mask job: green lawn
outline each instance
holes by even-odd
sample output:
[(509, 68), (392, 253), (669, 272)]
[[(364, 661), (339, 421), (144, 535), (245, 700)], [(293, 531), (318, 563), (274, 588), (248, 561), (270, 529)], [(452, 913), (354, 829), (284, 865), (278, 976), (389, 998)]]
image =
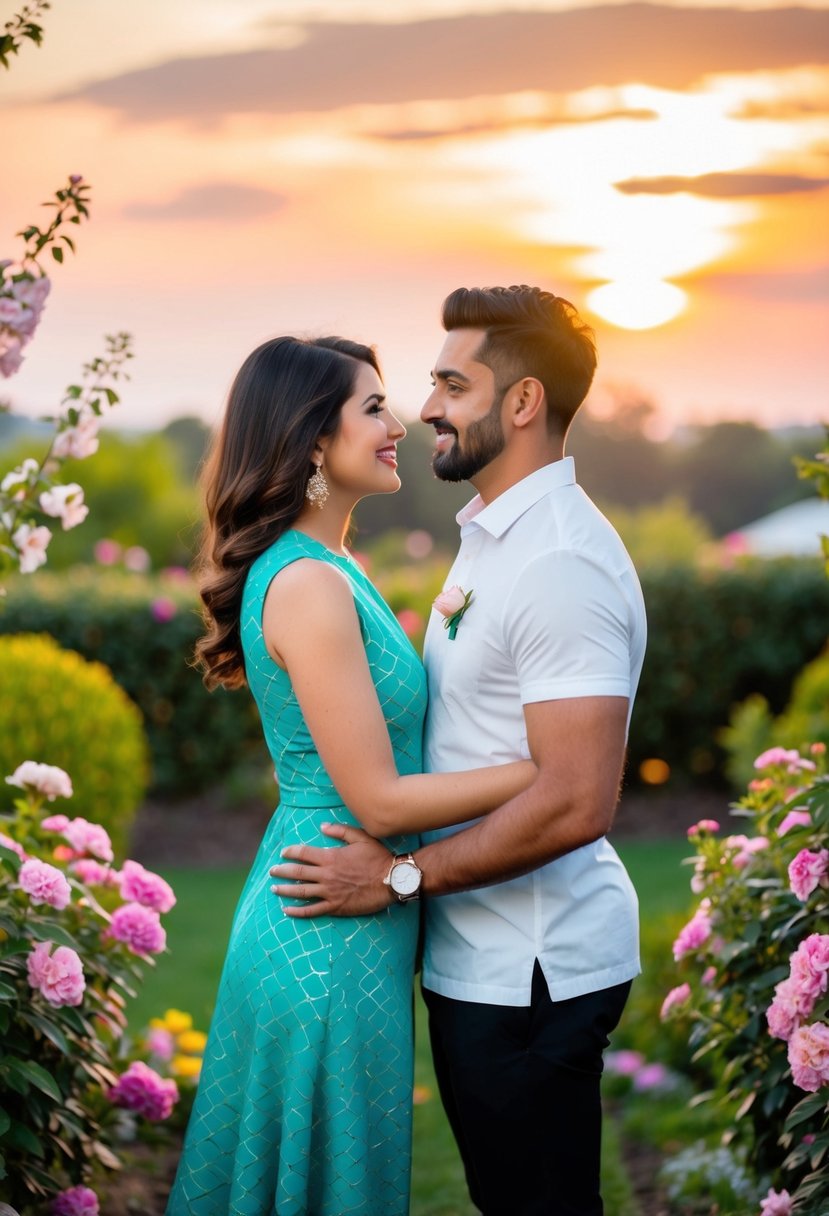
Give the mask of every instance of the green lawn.
[[(225, 949), (233, 910), (245, 876), (243, 869), (200, 870), (172, 868), (162, 871), (177, 893), (178, 904), (165, 918), (170, 953), (161, 957), (130, 1009), (130, 1024), (136, 1031), (170, 1006), (192, 1013), (196, 1027), (206, 1030)], [(415, 1107), (415, 1153), (412, 1216), (473, 1216), (474, 1209), (469, 1205), (458, 1158), (437, 1094), (428, 1047), (424, 1010), (417, 1000), (416, 1085), (424, 1090), (426, 1099)], [(658, 917), (685, 909), (689, 902), (688, 873), (678, 863), (690, 852), (686, 841), (627, 842), (618, 846), (639, 894), (643, 917)], [(604, 1149), (606, 1216), (638, 1216), (621, 1163), (614, 1126), (608, 1125)]]

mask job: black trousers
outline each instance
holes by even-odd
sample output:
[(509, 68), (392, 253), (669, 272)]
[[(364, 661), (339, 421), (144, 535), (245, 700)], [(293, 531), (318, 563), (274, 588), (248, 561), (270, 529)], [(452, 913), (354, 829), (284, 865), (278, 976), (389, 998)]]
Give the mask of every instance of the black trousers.
[(533, 973), (531, 1004), (527, 1007), (485, 1005), (446, 998), (424, 989), (436, 1075), (446, 1112), (459, 1148), (472, 1201), (485, 1216), (603, 1216), (600, 1188), (601, 1110), (600, 1085), (603, 1052), (623, 1010), (632, 983), (628, 982), (572, 999), (553, 1002), (537, 961)]

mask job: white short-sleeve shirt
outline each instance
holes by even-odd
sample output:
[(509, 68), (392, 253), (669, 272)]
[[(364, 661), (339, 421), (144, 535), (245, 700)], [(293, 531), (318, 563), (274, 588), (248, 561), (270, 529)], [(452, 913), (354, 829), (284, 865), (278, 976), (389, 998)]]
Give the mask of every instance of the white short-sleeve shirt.
[[(628, 723), (645, 651), (646, 627), (644, 604), (636, 573), (617, 533), (576, 483), (573, 460), (567, 457), (536, 471), (485, 506), (478, 496), (458, 514), (462, 544), (445, 586), (459, 585), (474, 596), (453, 640), (434, 610), (426, 634), (425, 657), (429, 686), (425, 747), (427, 771), (458, 771), (529, 757), (523, 706), (535, 702), (597, 694), (628, 697)], [(529, 1005), (534, 962), (539, 960), (553, 1000), (567, 999), (627, 981), (639, 973), (637, 898), (625, 868), (605, 837), (523, 876), (492, 886), (427, 900), (423, 982), (428, 989), (455, 999), (500, 1005)], [(450, 828), (425, 834), (429, 842), (461, 829)]]

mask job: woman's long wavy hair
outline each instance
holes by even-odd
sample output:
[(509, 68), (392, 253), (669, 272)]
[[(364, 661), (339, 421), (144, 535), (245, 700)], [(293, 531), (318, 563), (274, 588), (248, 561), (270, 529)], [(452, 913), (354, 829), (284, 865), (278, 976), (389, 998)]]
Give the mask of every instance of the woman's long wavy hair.
[(231, 388), (223, 423), (208, 458), (202, 478), (207, 519), (198, 564), (199, 591), (204, 605), (205, 635), (197, 642), (195, 656), (207, 687), (236, 688), (246, 683), (240, 631), (241, 600), (246, 577), (252, 562), (295, 522), (305, 504), (306, 483), (315, 470), (311, 458), (317, 439), (337, 432), (342, 406), (353, 393), (359, 362), (368, 363), (380, 374), (374, 349), (336, 336), (308, 340), (282, 336), (262, 344), (244, 361)]

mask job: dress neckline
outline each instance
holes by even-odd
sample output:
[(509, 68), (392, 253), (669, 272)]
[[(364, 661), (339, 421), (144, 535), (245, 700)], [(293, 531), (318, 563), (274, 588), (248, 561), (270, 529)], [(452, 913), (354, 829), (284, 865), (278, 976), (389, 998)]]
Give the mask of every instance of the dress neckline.
[(316, 546), (331, 557), (340, 561), (345, 561), (350, 565), (360, 568), (355, 559), (349, 553), (338, 553), (326, 545), (321, 541), (300, 529), (296, 528), (291, 528), (286, 530), (285, 534), (290, 533), (300, 537)]

